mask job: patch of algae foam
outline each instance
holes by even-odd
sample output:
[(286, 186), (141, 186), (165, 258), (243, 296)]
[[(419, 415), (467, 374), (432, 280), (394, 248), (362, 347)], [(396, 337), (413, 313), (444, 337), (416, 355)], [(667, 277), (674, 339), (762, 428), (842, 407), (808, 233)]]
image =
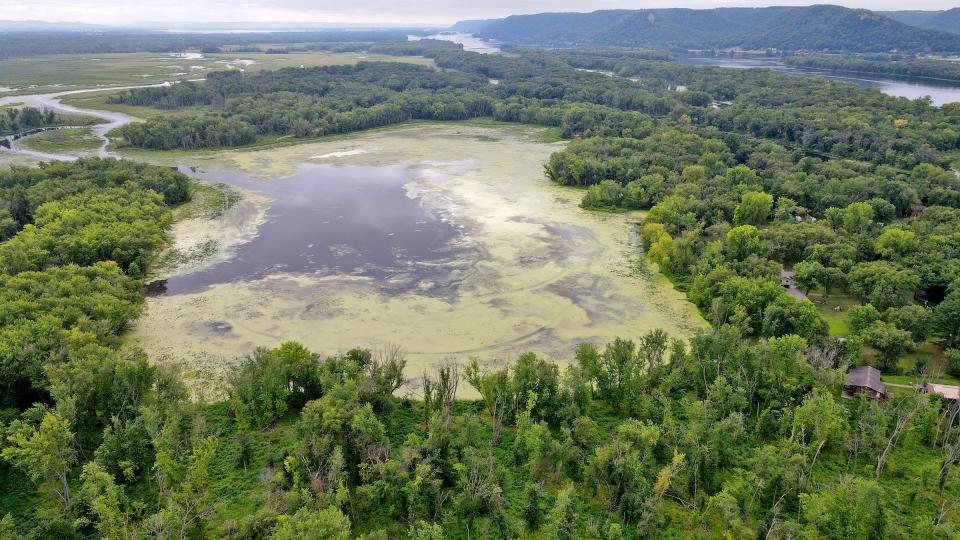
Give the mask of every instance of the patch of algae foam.
[[(225, 261), (232, 257), (236, 248), (256, 236), (258, 227), (265, 221), (271, 199), (263, 194), (250, 190), (220, 185), (210, 187), (194, 196), (194, 200), (174, 212), (175, 221), (171, 231), (172, 243), (158, 256), (157, 267), (152, 270), (150, 279), (164, 279), (177, 275), (200, 271)], [(227, 208), (208, 210), (203, 207), (209, 201), (197, 200), (206, 197), (224, 197), (235, 196), (237, 201), (231, 200)]]
[(374, 166), (403, 164), (416, 172), (416, 179), (406, 186), (407, 191), (464, 231), (463, 240), (476, 247), (476, 260), (464, 261), (466, 270), (453, 298), (429, 294), (430, 282), (409, 293), (387, 295), (371, 278), (278, 274), (259, 280), (219, 284), (197, 293), (148, 299), (146, 312), (128, 337), (155, 362), (174, 365), (189, 382), (198, 399), (222, 399), (226, 374), (257, 346), (273, 347), (287, 340), (299, 341), (318, 353), (330, 354), (361, 346), (376, 350), (399, 344), (406, 354), (409, 383), (404, 391), (418, 396), (417, 378), (445, 360), (465, 361), (473, 357), (488, 362), (508, 360), (525, 351), (533, 351), (563, 364), (571, 358), (577, 343), (588, 341), (603, 344), (618, 336), (634, 338), (656, 327), (682, 338), (707, 325), (692, 306), (659, 272), (646, 271), (625, 215), (590, 213), (577, 207), (583, 191), (553, 185), (544, 175), (543, 164), (563, 143), (544, 143), (543, 131), (526, 127), (453, 124), (421, 124), (358, 134), (331, 141), (257, 151), (236, 151), (198, 157), (195, 164), (211, 168), (234, 168), (267, 180), (289, 175), (312, 157), (322, 156), (325, 163)]

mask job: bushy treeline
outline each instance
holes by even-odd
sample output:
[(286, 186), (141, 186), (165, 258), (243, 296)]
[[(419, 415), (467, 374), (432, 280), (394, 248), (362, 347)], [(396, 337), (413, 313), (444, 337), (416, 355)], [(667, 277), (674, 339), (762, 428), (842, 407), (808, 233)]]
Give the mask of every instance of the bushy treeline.
[(955, 62), (920, 58), (900, 58), (892, 56), (850, 56), (805, 54), (788, 56), (784, 58), (784, 63), (790, 66), (808, 68), (843, 71), (852, 71), (877, 74), (932, 78), (956, 81), (960, 80), (960, 67)]
[(33, 107), (7, 107), (5, 108), (0, 108), (0, 136), (20, 133), (32, 129), (60, 125), (63, 119), (51, 109), (41, 109)]
[(188, 178), (167, 168), (107, 159), (86, 159), (71, 163), (59, 162), (35, 168), (15, 167), (0, 173), (0, 312), (0, 407), (28, 407), (36, 401), (48, 399), (52, 390), (49, 371), (70, 362), (72, 357), (91, 347), (98, 351), (115, 343), (120, 332), (139, 314), (141, 303), (139, 279), (165, 241), (171, 218), (169, 208), (188, 199)]
[[(529, 353), (508, 364), (445, 364), (418, 381), (418, 401), (397, 397), (406, 363), (398, 350), (378, 355), (359, 349), (325, 359), (296, 343), (256, 351), (231, 378), (228, 402), (208, 406), (189, 402), (174, 376), (136, 361), (116, 361), (108, 349), (93, 349), (52, 372), (54, 401), (31, 408), (9, 425), (1, 454), (9, 465), (29, 476), (39, 485), (38, 519), (0, 522), (6, 534), (72, 537), (363, 538), (518, 538), (773, 537), (855, 538), (920, 537), (949, 538), (957, 533), (959, 406), (914, 393), (897, 394), (890, 403), (838, 398), (843, 371), (854, 355), (834, 341), (809, 342), (795, 335), (755, 342), (746, 339), (735, 325), (724, 324), (685, 343), (656, 330), (636, 341), (618, 340), (603, 347), (581, 345), (568, 369)], [(455, 398), (465, 387), (481, 396), (469, 402)]]
[(660, 129), (645, 138), (592, 138), (571, 142), (566, 149), (551, 156), (545, 171), (555, 182), (589, 187), (582, 203), (587, 208), (649, 209), (641, 235), (648, 255), (685, 290), (692, 301), (717, 324), (735, 318), (751, 333), (771, 337), (788, 333), (811, 338), (828, 330), (815, 305), (788, 295), (780, 284), (780, 270), (793, 267), (797, 285), (805, 292), (817, 291), (823, 299), (840, 292), (859, 298), (877, 316), (853, 327), (854, 337), (878, 351), (879, 361), (887, 372), (898, 372), (898, 359), (932, 336), (940, 337), (945, 348), (957, 348), (960, 285), (960, 181), (954, 173), (926, 163), (907, 171), (870, 163), (806, 157), (776, 144), (725, 137), (703, 138), (688, 130)]
[[(731, 70), (643, 60), (625, 51), (617, 58), (617, 50), (551, 52), (521, 49), (512, 55), (481, 55), (450, 46), (423, 42), (373, 45), (368, 50), (394, 54), (423, 54), (435, 60), (441, 71), (406, 64), (378, 63), (245, 74), (224, 72), (205, 82), (131, 91), (114, 98), (118, 102), (182, 110), (182, 114), (155, 118), (145, 124), (129, 124), (120, 133), (128, 144), (150, 148), (191, 148), (247, 143), (251, 137), (286, 135), (305, 136), (340, 133), (414, 119), (461, 119), (479, 116), (551, 126), (563, 126), (566, 137), (619, 133), (632, 137), (647, 135), (654, 123), (673, 127), (716, 128), (722, 132), (772, 140), (812, 155), (854, 159), (909, 168), (925, 161), (947, 167), (957, 156), (960, 134), (953, 105), (935, 109), (925, 101), (894, 98), (848, 84), (810, 78), (793, 77), (767, 70)], [(619, 78), (584, 72), (578, 66), (611, 66)], [(190, 135), (177, 139), (175, 133), (185, 126)]]

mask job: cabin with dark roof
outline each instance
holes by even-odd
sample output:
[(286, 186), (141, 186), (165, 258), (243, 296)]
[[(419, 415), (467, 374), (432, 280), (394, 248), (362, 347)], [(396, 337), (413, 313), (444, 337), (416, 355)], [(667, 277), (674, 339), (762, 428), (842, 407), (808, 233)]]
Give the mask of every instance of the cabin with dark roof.
[(886, 400), (889, 396), (886, 391), (885, 385), (881, 380), (881, 372), (875, 368), (868, 366), (862, 366), (850, 370), (847, 375), (847, 379), (842, 390), (842, 395), (847, 398), (851, 398), (857, 395), (864, 395), (871, 399)]

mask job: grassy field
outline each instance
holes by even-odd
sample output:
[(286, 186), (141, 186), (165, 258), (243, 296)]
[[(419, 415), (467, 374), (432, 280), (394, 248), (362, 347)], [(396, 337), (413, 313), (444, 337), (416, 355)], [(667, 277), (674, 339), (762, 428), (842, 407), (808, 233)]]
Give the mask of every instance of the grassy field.
[[(830, 334), (834, 336), (845, 337), (850, 334), (850, 329), (847, 322), (847, 313), (850, 307), (860, 304), (859, 300), (852, 296), (836, 292), (831, 293), (830, 297), (825, 299), (821, 293), (812, 292), (807, 296), (818, 308), (822, 317), (828, 322)], [(836, 310), (839, 306), (840, 310)]]
[(50, 153), (76, 152), (93, 151), (99, 149), (102, 143), (101, 139), (92, 134), (89, 128), (67, 128), (48, 131), (25, 138), (20, 141), (21, 146), (33, 150)]
[(306, 67), (357, 63), (361, 61), (391, 61), (433, 66), (433, 60), (422, 57), (372, 55), (356, 53), (308, 52), (283, 54), (250, 53), (208, 54), (199, 59), (179, 58), (169, 54), (157, 53), (120, 53), (93, 55), (85, 54), (55, 55), (11, 59), (0, 62), (0, 88), (10, 89), (0, 95), (36, 93), (103, 86), (145, 84), (202, 78), (210, 71), (240, 69), (250, 72), (302, 66)]

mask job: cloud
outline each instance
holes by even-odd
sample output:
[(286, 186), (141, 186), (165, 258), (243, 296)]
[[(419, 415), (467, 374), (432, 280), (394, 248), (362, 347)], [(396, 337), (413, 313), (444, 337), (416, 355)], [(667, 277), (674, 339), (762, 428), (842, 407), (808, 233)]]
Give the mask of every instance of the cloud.
[[(351, 2), (323, 0), (292, 0), (229, 2), (218, 0), (159, 0), (132, 2), (125, 0), (0, 0), (0, 19), (21, 20), (74, 21), (92, 23), (121, 24), (133, 21), (146, 22), (308, 22), (422, 24), (448, 24), (462, 19), (499, 17), (515, 14), (551, 11), (587, 11), (596, 9), (681, 7), (706, 8), (725, 6), (806, 5), (813, 2), (737, 0), (723, 3), (698, 0), (594, 0), (586, 4), (581, 0), (485, 0), (481, 2), (465, 2), (461, 0), (355, 0)], [(855, 0), (840, 3), (847, 6), (875, 9), (904, 9), (903, 0)], [(908, 9), (947, 9), (951, 0), (919, 0), (909, 5)]]

